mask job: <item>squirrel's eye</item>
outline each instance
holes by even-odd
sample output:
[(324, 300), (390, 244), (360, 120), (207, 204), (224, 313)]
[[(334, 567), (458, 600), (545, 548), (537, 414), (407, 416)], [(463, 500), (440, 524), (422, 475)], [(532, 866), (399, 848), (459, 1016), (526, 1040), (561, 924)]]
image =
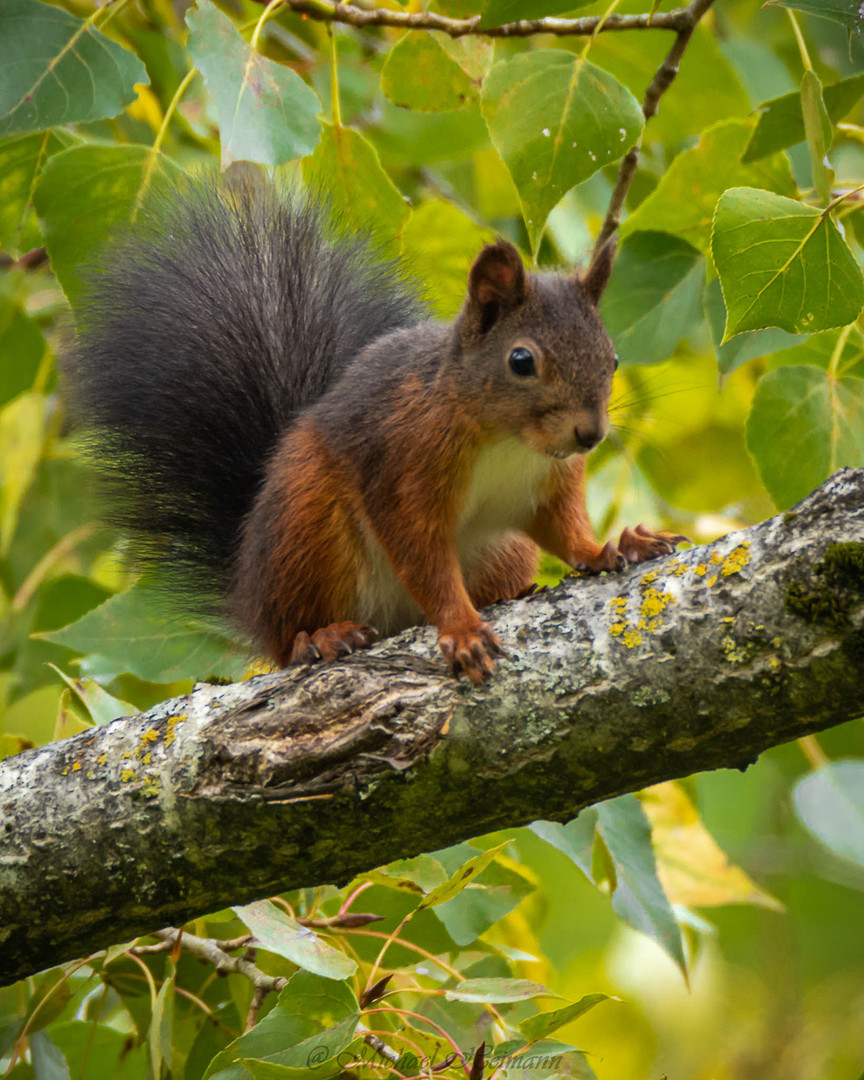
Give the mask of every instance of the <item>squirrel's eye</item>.
[(508, 361), (510, 369), (516, 376), (525, 377), (536, 376), (537, 373), (533, 356), (529, 349), (522, 347), (518, 347), (513, 349), (509, 356)]
[(613, 372), (618, 370), (619, 364), (619, 358), (616, 352), (613, 356), (613, 362), (614, 364), (613, 368)]

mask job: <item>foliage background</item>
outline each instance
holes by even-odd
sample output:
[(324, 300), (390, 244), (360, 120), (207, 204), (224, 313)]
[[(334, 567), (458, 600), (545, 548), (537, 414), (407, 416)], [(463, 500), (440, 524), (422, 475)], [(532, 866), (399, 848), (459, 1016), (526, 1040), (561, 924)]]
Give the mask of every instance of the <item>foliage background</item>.
[[(190, 10), (181, 3), (117, 0), (98, 11), (89, 3), (0, 0), (0, 738), (5, 756), (190, 690), (195, 677), (243, 675), (249, 659), (222, 634), (162, 609), (123, 569), (123, 541), (100, 527), (89, 476), (66, 425), (55, 364), (79, 285), (78, 272), (112, 225), (137, 213), (158, 177), (232, 162), (326, 185), (349, 220), (404, 256), (442, 318), (458, 310), (471, 257), (494, 232), (509, 237), (542, 264), (586, 261), (606, 211), (620, 156), (638, 131), (640, 99), (673, 38), (662, 30), (601, 33), (577, 67), (585, 38), (463, 39), (377, 27), (333, 29), (294, 11), (263, 9), (247, 0)], [(864, 352), (859, 324), (864, 217), (856, 188), (864, 179), (864, 57), (857, 8), (799, 2), (800, 43), (786, 11), (747, 0), (719, 0), (690, 42), (678, 77), (648, 127), (622, 233), (624, 240), (603, 310), (621, 358), (611, 436), (592, 457), (589, 499), (598, 534), (646, 519), (706, 540), (785, 508), (842, 464), (864, 465)], [(454, 966), (456, 977), (398, 947), (389, 956), (415, 1009), (436, 1017), (465, 1051), (490, 1032), (483, 1007), (427, 995), (464, 977), (529, 978), (575, 1002), (590, 993), (617, 995), (554, 1033), (590, 1054), (569, 1053), (562, 1072), (603, 1077), (849, 1078), (864, 1070), (864, 825), (861, 724), (857, 723), (768, 753), (746, 773), (712, 772), (617, 805), (619, 832), (584, 816), (570, 841), (521, 829), (465, 894), (413, 917), (401, 937)], [(222, 980), (187, 954), (132, 956), (126, 946), (75, 970), (74, 964), (0, 992), (0, 1065), (16, 1077), (201, 1077), (211, 1057), (242, 1030), (252, 986), (238, 975)], [(723, 291), (711, 255), (712, 220), (724, 190), (761, 188), (819, 208), (850, 192), (834, 211), (853, 272), (796, 313), (771, 293), (755, 329), (721, 342), (738, 274), (715, 247)], [(599, 134), (559, 104), (561, 86), (541, 84), (508, 113), (506, 96), (548, 48), (567, 72), (596, 66), (621, 120)], [(368, 879), (361, 909), (385, 916), (384, 931), (476, 850), (463, 847)], [(573, 11), (579, 4), (538, 0), (489, 0), (485, 24)], [(334, 915), (351, 891), (290, 896), (296, 915)], [(314, 982), (288, 987), (272, 1015), (290, 1017), (292, 1000), (316, 1018)], [(193, 927), (199, 933), (232, 938), (244, 929), (230, 911)], [(371, 938), (336, 936), (368, 976), (374, 957)], [(546, 128), (560, 123), (580, 152), (552, 161)], [(483, 11), (482, 0), (433, 0), (428, 9), (452, 17)], [(284, 976), (296, 971), (298, 956), (276, 950), (259, 956), (262, 968)], [(532, 997), (495, 1006), (512, 1026), (538, 1008)], [(683, 929), (690, 988), (680, 971), (680, 941), (673, 914)], [(726, 865), (705, 828), (749, 878)], [(407, 1018), (384, 1015), (379, 1022), (391, 1034)], [(644, 821), (652, 823), (660, 891)], [(602, 3), (580, 6), (578, 15), (604, 14)], [(825, 258), (814, 264), (816, 285), (828, 275)], [(272, 1063), (250, 1075), (289, 1075)], [(641, 11), (639, 3), (620, 0), (616, 13)], [(285, 1019), (283, 1044), (302, 1037)], [(579, 84), (576, 101), (590, 103), (591, 86)], [(761, 103), (794, 95), (760, 115)], [(544, 581), (562, 572), (549, 561)]]

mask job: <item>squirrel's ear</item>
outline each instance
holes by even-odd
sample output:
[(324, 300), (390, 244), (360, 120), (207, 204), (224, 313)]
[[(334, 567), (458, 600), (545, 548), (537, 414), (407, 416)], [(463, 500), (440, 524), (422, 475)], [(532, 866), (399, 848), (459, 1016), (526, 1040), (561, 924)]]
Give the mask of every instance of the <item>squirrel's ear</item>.
[(618, 239), (613, 235), (592, 259), (588, 269), (580, 281), (583, 291), (596, 307), (607, 285), (611, 274)]
[(506, 241), (485, 246), (476, 259), (470, 270), (468, 282), (468, 299), (482, 307), (492, 304), (509, 308), (517, 306), (525, 298), (527, 291), (526, 275), (521, 258), (513, 245)]

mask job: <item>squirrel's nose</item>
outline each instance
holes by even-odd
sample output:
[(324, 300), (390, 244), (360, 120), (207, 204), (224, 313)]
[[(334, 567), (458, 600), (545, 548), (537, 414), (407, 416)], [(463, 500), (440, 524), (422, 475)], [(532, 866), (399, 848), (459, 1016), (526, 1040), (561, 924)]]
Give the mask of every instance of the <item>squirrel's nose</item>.
[(603, 427), (599, 426), (594, 426), (587, 422), (583, 422), (578, 426), (574, 428), (574, 435), (576, 443), (580, 450), (588, 451), (601, 442), (605, 435), (605, 431)]

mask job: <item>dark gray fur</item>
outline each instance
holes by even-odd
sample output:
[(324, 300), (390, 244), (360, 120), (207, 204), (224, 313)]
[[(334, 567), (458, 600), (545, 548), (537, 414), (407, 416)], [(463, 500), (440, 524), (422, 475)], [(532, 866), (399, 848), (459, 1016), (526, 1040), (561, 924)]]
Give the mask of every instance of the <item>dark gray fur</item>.
[(135, 558), (145, 569), (156, 563), (173, 596), (181, 592), (184, 606), (203, 613), (220, 611), (231, 584), (240, 526), (260, 487), (268, 458), (297, 413), (320, 398), (365, 345), (391, 330), (416, 324), (425, 314), (397, 265), (377, 256), (363, 240), (345, 236), (316, 202), (270, 188), (234, 191), (216, 180), (200, 180), (159, 194), (138, 222), (115, 237), (85, 272), (86, 290), (76, 311), (77, 341), (65, 365), (75, 421), (86, 429), (91, 457), (109, 484), (110, 520), (133, 537)]

